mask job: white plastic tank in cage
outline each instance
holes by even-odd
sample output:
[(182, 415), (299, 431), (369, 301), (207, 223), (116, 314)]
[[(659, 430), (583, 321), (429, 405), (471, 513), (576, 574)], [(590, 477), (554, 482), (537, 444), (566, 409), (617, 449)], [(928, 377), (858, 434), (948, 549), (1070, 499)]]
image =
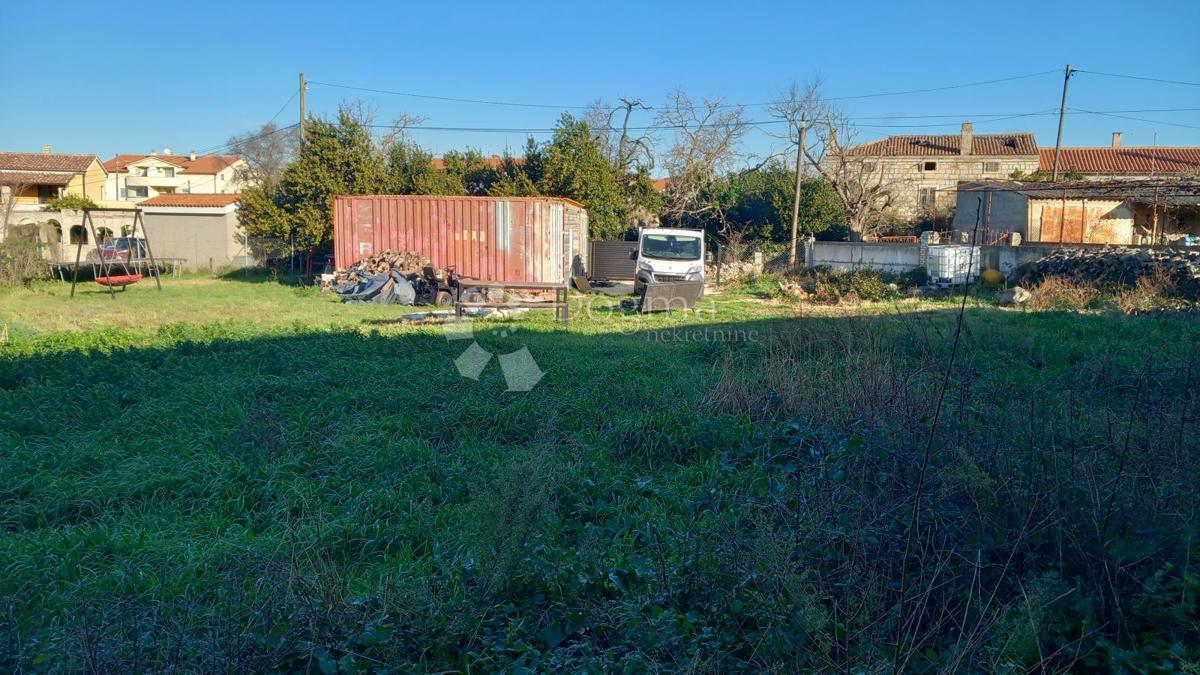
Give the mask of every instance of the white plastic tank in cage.
[(943, 287), (963, 285), (977, 280), (980, 273), (980, 247), (954, 244), (929, 246), (927, 266), (930, 284)]

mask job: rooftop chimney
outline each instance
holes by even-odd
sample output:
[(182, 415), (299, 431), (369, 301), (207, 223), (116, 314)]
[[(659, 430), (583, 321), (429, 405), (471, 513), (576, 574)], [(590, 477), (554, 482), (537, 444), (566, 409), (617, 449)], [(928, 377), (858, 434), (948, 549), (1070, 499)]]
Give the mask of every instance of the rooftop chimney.
[(192, 149), (189, 154), (189, 158), (191, 161), (195, 161), (197, 156), (196, 153), (195, 149)]
[(1122, 132), (1112, 132), (1112, 149), (1121, 148), (1122, 144)]
[(169, 156), (172, 155), (172, 151), (170, 147), (164, 147), (163, 151), (163, 155)]
[(51, 154), (51, 146), (50, 144), (47, 144), (43, 145), (42, 150), (43, 154)]
[(962, 124), (961, 131), (960, 150), (960, 154), (964, 156), (973, 155), (973, 123), (967, 122)]
[(151, 155), (149, 156), (157, 156), (158, 154), (156, 149), (152, 148), (149, 154)]

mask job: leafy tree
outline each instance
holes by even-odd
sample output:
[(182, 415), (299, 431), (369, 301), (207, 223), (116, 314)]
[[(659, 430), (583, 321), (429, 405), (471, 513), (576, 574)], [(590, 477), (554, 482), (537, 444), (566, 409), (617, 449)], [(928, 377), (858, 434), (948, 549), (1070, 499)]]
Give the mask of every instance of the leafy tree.
[[(777, 242), (785, 242), (789, 240), (794, 187), (794, 172), (781, 162), (773, 162), (749, 171), (727, 174), (717, 182), (708, 198), (719, 200), (727, 227), (748, 239), (765, 239)], [(826, 180), (811, 177), (803, 180), (800, 204), (799, 231), (804, 235), (816, 235), (828, 231), (834, 224), (844, 222), (844, 212), (840, 200)], [(705, 218), (700, 225), (715, 233), (720, 229), (720, 225)]]
[(445, 165), (444, 173), (448, 181), (447, 189), (454, 189), (459, 191), (443, 193), (449, 194), (486, 195), (497, 177), (497, 171), (490, 164), (487, 159), (479, 150), (469, 149), (464, 152), (452, 151), (447, 153), (442, 157)]
[(41, 210), (45, 212), (56, 211), (60, 211), (66, 209), (70, 210), (93, 209), (99, 208), (97, 204), (89, 198), (73, 194), (65, 194), (65, 195), (48, 200)]
[(587, 121), (565, 113), (559, 120), (553, 139), (541, 146), (529, 139), (520, 168), (526, 179), (501, 180), (501, 186), (515, 190), (514, 194), (524, 194), (531, 183), (536, 189), (536, 194), (571, 198), (582, 203), (588, 209), (590, 237), (600, 239), (621, 239), (629, 231), (635, 218), (658, 214), (662, 207), (662, 196), (654, 190), (647, 168), (640, 166), (632, 173), (624, 172), (606, 150), (603, 135), (595, 132)]
[(460, 178), (434, 168), (432, 154), (412, 142), (401, 142), (392, 146), (389, 152), (386, 167), (388, 178), (389, 192), (397, 194), (447, 194), (454, 195), (467, 194)]
[(379, 194), (387, 191), (390, 181), (386, 164), (367, 127), (347, 109), (342, 109), (336, 122), (311, 118), (306, 127), (307, 140), (300, 148), (297, 160), (285, 169), (278, 183), (248, 188), (244, 191), (240, 210), (241, 220), (248, 236), (295, 241), (298, 245), (320, 246), (330, 241), (332, 233), (332, 201), (334, 196), (344, 194)]
[(541, 151), (538, 160), (544, 172), (538, 185), (541, 194), (571, 198), (583, 203), (588, 210), (590, 237), (600, 239), (614, 239), (623, 237), (629, 226), (629, 215), (632, 205), (627, 198), (624, 180), (600, 147), (588, 123), (565, 112), (558, 123), (553, 139)]
[(488, 194), (495, 196), (536, 196), (540, 194), (535, 180), (526, 170), (525, 161), (514, 158), (510, 155), (506, 154), (496, 172), (495, 178), (488, 190)]

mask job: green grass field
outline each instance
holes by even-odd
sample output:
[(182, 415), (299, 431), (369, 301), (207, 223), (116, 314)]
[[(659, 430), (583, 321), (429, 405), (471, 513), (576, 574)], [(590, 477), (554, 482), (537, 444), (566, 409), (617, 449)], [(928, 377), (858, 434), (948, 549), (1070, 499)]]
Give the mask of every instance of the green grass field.
[[(395, 324), (406, 308), (343, 305), (317, 291), (255, 277), (197, 277), (134, 286), (114, 301), (92, 284), (72, 300), (62, 283), (0, 289), (0, 445), (0, 668), (11, 671), (224, 671), (767, 670), (1021, 672), (1032, 670), (1196, 671), (1200, 656), (1199, 487), (1200, 324), (1194, 316), (1010, 311), (972, 300), (924, 478), (919, 472), (954, 329), (956, 302), (872, 304), (846, 310), (760, 300), (736, 289), (709, 296), (703, 312), (646, 318), (621, 314), (612, 299), (575, 296), (575, 319), (566, 331), (547, 313), (472, 322), (473, 340), (494, 356), (474, 381), (454, 365), (472, 340), (448, 340), (441, 326)], [(526, 347), (544, 375), (530, 391), (508, 391), (499, 358)]]

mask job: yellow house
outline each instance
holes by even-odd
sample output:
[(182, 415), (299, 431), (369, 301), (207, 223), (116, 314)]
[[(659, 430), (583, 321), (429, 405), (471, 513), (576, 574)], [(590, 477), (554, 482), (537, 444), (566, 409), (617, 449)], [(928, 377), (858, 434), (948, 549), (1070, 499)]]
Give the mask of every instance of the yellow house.
[(72, 195), (89, 198), (98, 203), (103, 200), (103, 189), (108, 173), (96, 155), (53, 153), (47, 148), (40, 153), (0, 152), (0, 187), (4, 188), (3, 198), (7, 201), (11, 197), (15, 205), (33, 205), (44, 204), (59, 196)]

